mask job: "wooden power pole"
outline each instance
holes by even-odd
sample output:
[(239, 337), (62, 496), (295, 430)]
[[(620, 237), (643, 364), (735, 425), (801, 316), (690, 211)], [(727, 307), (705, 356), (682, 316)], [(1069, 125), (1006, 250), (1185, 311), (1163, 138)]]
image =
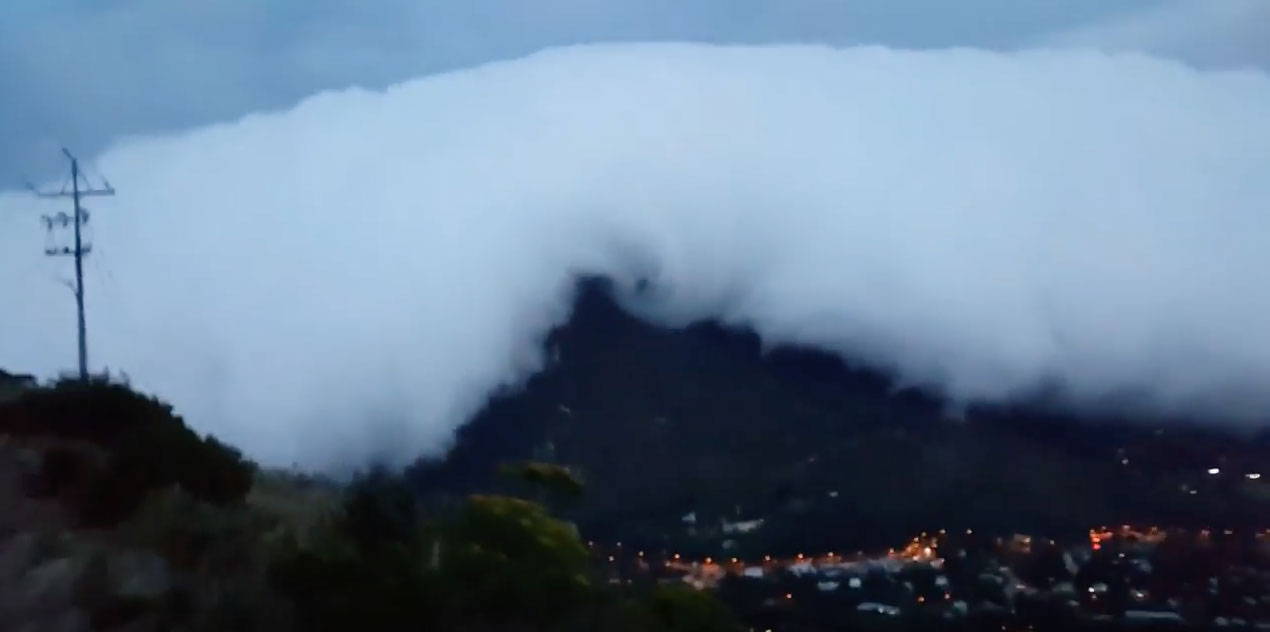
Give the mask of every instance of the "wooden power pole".
[(77, 158), (63, 147), (63, 153), (70, 162), (71, 178), (69, 191), (65, 185), (58, 191), (40, 191), (29, 185), (30, 190), (40, 198), (61, 198), (68, 197), (73, 200), (73, 216), (63, 212), (43, 216), (43, 220), (50, 234), (57, 228), (73, 227), (73, 247), (57, 247), (51, 243), (46, 246), (45, 254), (51, 256), (74, 255), (75, 283), (73, 289), (75, 295), (77, 310), (78, 356), (78, 374), (81, 381), (88, 380), (85, 304), (83, 272), (83, 257), (91, 251), (91, 244), (85, 243), (82, 234), (82, 228), (89, 220), (88, 211), (81, 206), (81, 198), (91, 196), (103, 196), (114, 195), (115, 191), (103, 177), (103, 188), (93, 188), (81, 174)]

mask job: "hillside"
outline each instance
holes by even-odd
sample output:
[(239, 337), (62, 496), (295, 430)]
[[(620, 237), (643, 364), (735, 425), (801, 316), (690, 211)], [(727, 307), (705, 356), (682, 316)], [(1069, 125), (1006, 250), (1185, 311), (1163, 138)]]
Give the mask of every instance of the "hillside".
[[(1266, 431), (1257, 436), (1229, 434), (1194, 423), (1075, 418), (1047, 411), (1043, 406), (973, 407), (957, 418), (947, 416), (937, 395), (895, 388), (885, 375), (849, 366), (836, 357), (806, 349), (779, 348), (763, 353), (756, 335), (701, 322), (681, 330), (660, 329), (627, 315), (612, 300), (602, 279), (581, 282), (572, 319), (546, 340), (552, 364), (521, 389), (502, 393), (459, 432), (456, 446), (444, 460), (416, 463), (409, 476), (438, 504), (472, 489), (503, 485), (493, 474), (498, 463), (528, 458), (575, 466), (589, 488), (584, 498), (563, 509), (589, 537), (717, 553), (722, 540), (748, 553), (886, 546), (924, 529), (973, 527), (1008, 534), (1018, 531), (1079, 538), (1093, 525), (1128, 522), (1179, 525), (1261, 526), (1270, 514), (1270, 494), (1265, 480), (1245, 477), (1270, 461)], [(721, 521), (761, 520), (763, 526), (745, 537), (723, 538)]]
[[(105, 378), (39, 384), (25, 376), (0, 375), (0, 628), (75, 630), (347, 629), (578, 630), (735, 630), (737, 625), (788, 630), (887, 629), (997, 629), (1007, 622), (1047, 629), (1107, 629), (1105, 616), (1134, 628), (1135, 609), (1201, 623), (1218, 616), (1261, 621), (1270, 615), (1266, 578), (1270, 531), (1252, 530), (1268, 517), (1265, 481), (1247, 476), (1269, 457), (1265, 441), (1176, 424), (1163, 426), (980, 407), (955, 420), (931, 394), (895, 389), (885, 377), (804, 348), (762, 351), (755, 336), (703, 322), (680, 331), (655, 328), (621, 312), (599, 280), (581, 284), (573, 319), (548, 337), (551, 366), (520, 389), (499, 394), (463, 432), (446, 460), (418, 463), (403, 477), (373, 469), (345, 485), (290, 473), (259, 470), (232, 447), (192, 431), (167, 403)], [(1097, 542), (1089, 528), (1104, 523), (1215, 526), (1223, 530), (1099, 529)]]
[[(734, 616), (710, 595), (679, 585), (610, 587), (575, 528), (531, 500), (477, 493), (445, 512), (424, 513), (398, 475), (372, 469), (344, 485), (295, 473), (259, 470), (233, 448), (190, 430), (166, 403), (103, 376), (42, 385), (24, 377), (0, 374), (7, 395), (0, 403), (0, 630), (76, 632), (101, 629), (116, 632), (254, 630), (467, 630), (480, 631), (577, 630), (725, 632), (736, 629)], [(563, 469), (540, 465), (528, 479), (575, 482)]]

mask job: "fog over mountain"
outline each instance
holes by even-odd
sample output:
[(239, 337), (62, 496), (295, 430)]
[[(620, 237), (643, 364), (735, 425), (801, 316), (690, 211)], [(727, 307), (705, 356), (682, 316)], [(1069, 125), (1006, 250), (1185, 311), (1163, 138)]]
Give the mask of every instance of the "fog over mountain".
[[(1208, 71), (1139, 54), (1052, 50), (1004, 53), (965, 49), (906, 51), (875, 47), (720, 47), (684, 44), (575, 46), (396, 84), (383, 91), (352, 89), (317, 94), (291, 109), (175, 134), (122, 141), (96, 159), (90, 175), (107, 174), (120, 196), (89, 200), (95, 241), (87, 272), (92, 363), (124, 371), (142, 388), (164, 394), (200, 430), (213, 432), (266, 463), (336, 469), (379, 457), (397, 464), (444, 449), (456, 428), (500, 385), (513, 385), (542, 366), (541, 336), (565, 318), (577, 274), (612, 277), (628, 309), (667, 326), (709, 317), (755, 329), (767, 344), (796, 343), (826, 348), (948, 395), (954, 403), (1009, 400), (1043, 390), (1069, 405), (1246, 426), (1270, 419), (1270, 346), (1267, 230), (1270, 226), (1270, 77), (1261, 71)], [(51, 374), (74, 360), (72, 301), (63, 285), (67, 261), (40, 258), (38, 214), (60, 208), (15, 192), (0, 194), (0, 365)]]

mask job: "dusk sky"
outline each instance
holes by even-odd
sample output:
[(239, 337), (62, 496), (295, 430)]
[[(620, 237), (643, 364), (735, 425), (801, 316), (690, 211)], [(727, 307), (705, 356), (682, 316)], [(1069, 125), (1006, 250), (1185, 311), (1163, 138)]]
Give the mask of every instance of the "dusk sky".
[(0, 11), (0, 169), (0, 189), (48, 176), (60, 167), (58, 147), (69, 146), (89, 158), (120, 136), (160, 133), (235, 118), (260, 110), (283, 108), (314, 92), (356, 85), (378, 89), (403, 79), (523, 55), (549, 46), (614, 41), (682, 41), (724, 43), (770, 43), (877, 44), (902, 48), (966, 46), (1001, 50), (1060, 44), (1137, 51), (1181, 59), (1201, 67), (1270, 67), (1270, 3), (1259, 0), (807, 0), (559, 0), (516, 2), (506, 0), (341, 2), (330, 0), (205, 1), (176, 3), (165, 0), (9, 0)]
[(87, 260), (90, 369), (114, 369), (172, 400), (196, 428), (228, 439), (262, 462), (333, 469), (444, 452), (457, 429), (499, 388), (520, 384), (544, 365), (543, 335), (566, 320), (578, 275), (608, 276), (626, 308), (654, 323), (674, 326), (705, 318), (752, 329), (767, 343), (820, 347), (947, 397), (950, 408), (1052, 391), (1069, 408), (1249, 426), (1270, 418), (1270, 331), (1266, 331), (1270, 138), (1270, 3), (1257, 0), (1157, 2), (975, 0), (971, 2), (679, 1), (174, 3), (10, 2), (0, 27), (0, 176), (12, 184), (0, 189), (0, 365), (50, 378), (75, 358), (68, 258), (44, 257), (39, 215), (67, 209), (19, 190), (23, 178), (54, 182), (63, 172), (62, 144), (78, 151), (93, 182), (108, 176), (120, 195), (89, 200), (93, 250)]

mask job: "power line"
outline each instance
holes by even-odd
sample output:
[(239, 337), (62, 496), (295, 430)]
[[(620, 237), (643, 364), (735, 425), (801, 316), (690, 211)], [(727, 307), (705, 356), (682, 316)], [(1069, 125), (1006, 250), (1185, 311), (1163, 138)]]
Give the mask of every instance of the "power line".
[[(45, 254), (49, 256), (73, 255), (75, 263), (75, 283), (73, 289), (76, 299), (77, 317), (79, 378), (82, 382), (88, 380), (85, 306), (82, 258), (91, 251), (91, 244), (86, 244), (82, 237), (82, 228), (89, 220), (89, 214), (81, 205), (81, 198), (91, 196), (113, 196), (116, 190), (102, 177), (103, 188), (93, 188), (86, 178), (82, 178), (77, 158), (63, 147), (62, 152), (70, 162), (70, 191), (64, 183), (60, 190), (47, 192), (38, 190), (28, 183), (28, 188), (39, 198), (57, 198), (70, 197), (73, 201), (73, 216), (60, 212), (54, 215), (43, 215), (42, 219), (51, 238), (56, 230), (72, 227), (74, 238), (73, 247), (58, 247), (51, 241), (46, 244)], [(79, 186), (83, 179), (84, 187)]]

